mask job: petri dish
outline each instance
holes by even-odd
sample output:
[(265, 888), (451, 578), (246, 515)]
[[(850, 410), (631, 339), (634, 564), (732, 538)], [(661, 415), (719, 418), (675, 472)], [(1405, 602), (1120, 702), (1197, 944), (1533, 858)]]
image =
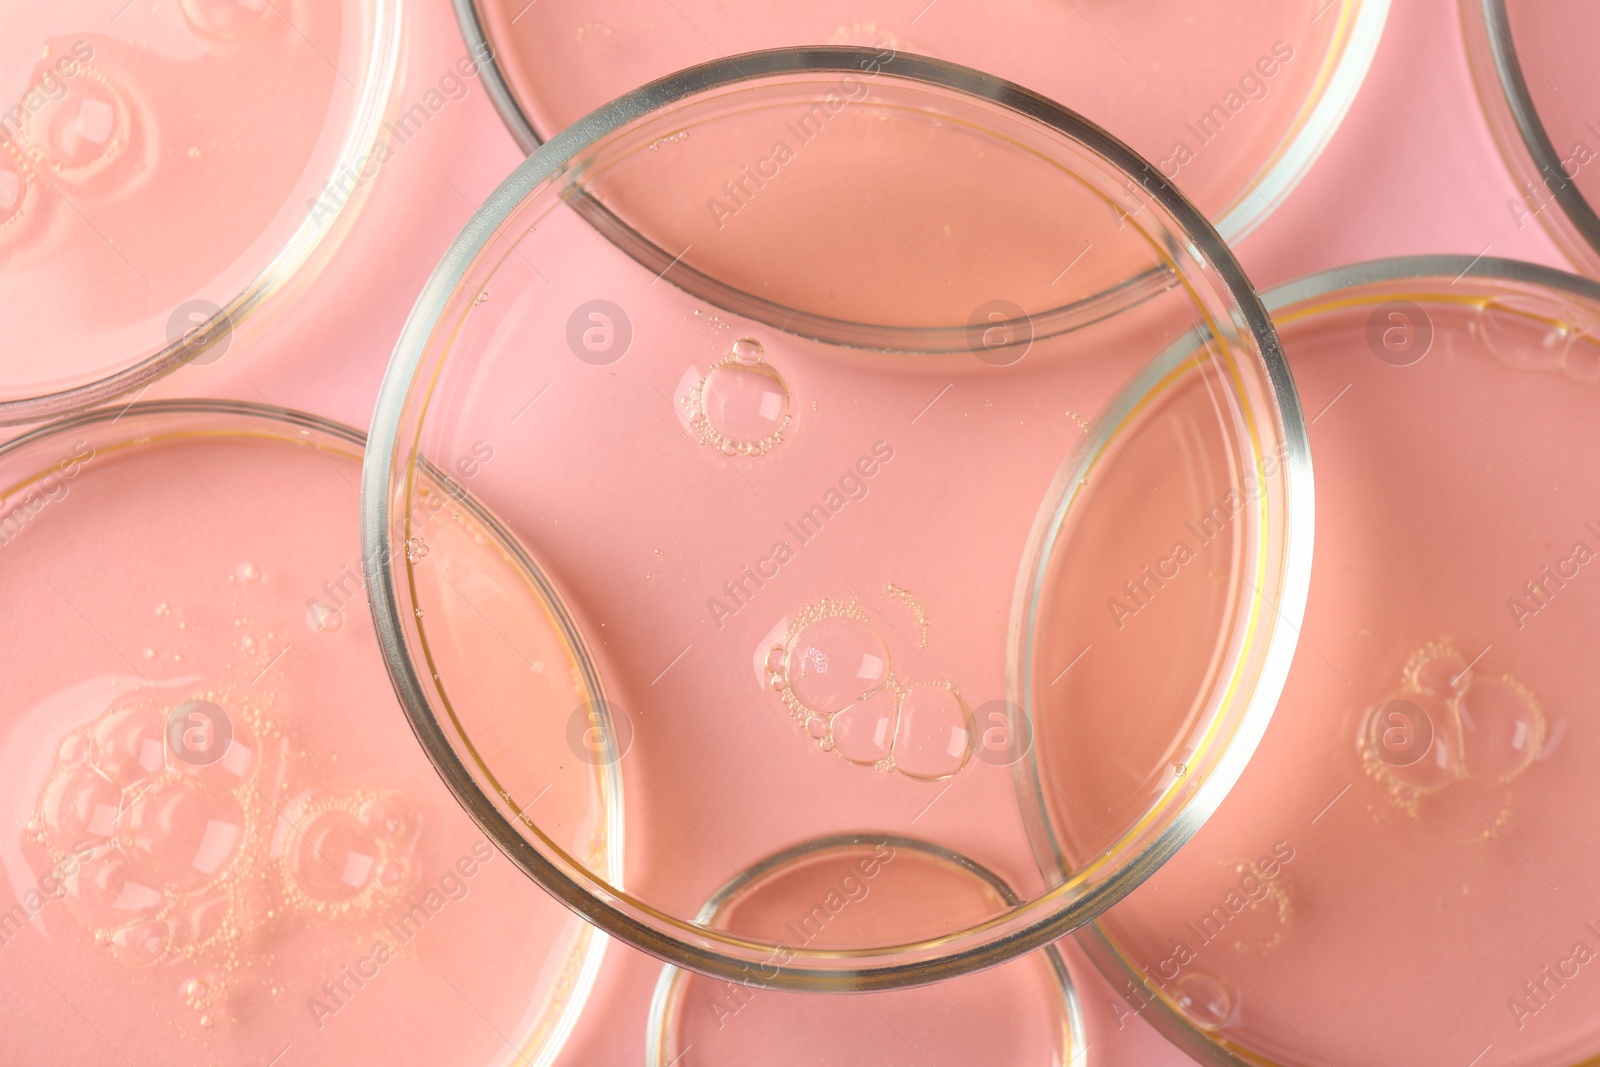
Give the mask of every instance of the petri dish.
[[(1053, 945), (1003, 966), (931, 985), (842, 998), (759, 989), (665, 966), (658, 981), (647, 1026), (646, 1065), (658, 1067), (681, 1061), (712, 1067), (716, 1064), (810, 1064), (840, 1062), (997, 1062), (1026, 1067), (1079, 1067), (1088, 1062), (1083, 1023), (1068, 971)], [(914, 899), (916, 908), (982, 913), (1015, 896), (1001, 880), (969, 861), (914, 839), (852, 836), (807, 842), (760, 862), (724, 886), (702, 909), (700, 920), (726, 930), (773, 939), (782, 936), (842, 947), (895, 936), (885, 928), (900, 925), (915, 930), (902, 905)], [(878, 890), (897, 881), (901, 885), (887, 894)]]
[(338, 241), (391, 150), (392, 133), (381, 131), (399, 65), (402, 19), (399, 0), (340, 0), (336, 3), (194, 0), (132, 5), (116, 0), (66, 0), (60, 3), (7, 5), (0, 19), (0, 315), (8, 323), (8, 343), (0, 358), (0, 424), (36, 422), (124, 395), (185, 364), (209, 364), (225, 356), (235, 331), (297, 279), (303, 281)]
[(1166, 0), (1153, 4), (929, 3), (925, 0), (836, 0), (806, 5), (720, 5), (709, 0), (607, 0), (599, 4), (567, 0), (529, 5), (519, 0), (456, 0), (458, 17), (469, 45), (493, 55), (490, 90), (511, 132), (527, 152), (600, 105), (647, 80), (735, 53), (786, 46), (856, 45), (931, 56), (979, 69), (1034, 89), (1116, 134), (1175, 181), (1231, 242), (1244, 236), (1295, 186), (1336, 130), (1367, 71), (1387, 18), (1389, 0), (1259, 1), (1218, 7)]
[[(6, 1062), (213, 1064), (304, 1060), (469, 1065), (551, 1063), (574, 1023), (599, 967), (605, 939), (532, 887), (460, 812), (397, 715), (363, 600), (357, 518), (361, 434), (310, 416), (230, 402), (165, 402), (71, 417), (17, 439), (0, 450), (0, 583), (7, 682), (0, 715), (0, 989), (29, 1025), (0, 1034)], [(441, 509), (437, 543), (497, 536), (465, 508)], [(568, 768), (601, 790), (601, 768)]]
[(1600, 272), (1600, 221), (1593, 206), (1600, 201), (1600, 141), (1591, 104), (1600, 92), (1600, 79), (1580, 44), (1600, 29), (1600, 20), (1592, 6), (1576, 3), (1535, 3), (1513, 0), (1461, 0), (1461, 19), (1477, 92), (1498, 145), (1518, 185), (1517, 194), (1506, 201), (1506, 209), (1519, 230), (1531, 225), (1543, 226), (1578, 270), (1593, 277)]
[(1598, 942), (1589, 890), (1597, 876), (1587, 807), (1594, 728), (1580, 714), (1595, 686), (1593, 658), (1583, 654), (1599, 622), (1586, 575), (1597, 544), (1592, 438), (1600, 399), (1600, 285), (1571, 275), (1511, 261), (1442, 257), (1371, 262), (1292, 283), (1267, 294), (1308, 412), (1316, 466), (1316, 558), (1300, 648), (1269, 731), (1234, 790), (1190, 844), (1078, 940), (1123, 995), (1118, 1018), (1141, 1014), (1203, 1064), (1591, 1063), (1600, 1049), (1596, 988), (1580, 972)]
[[(482, 828), (531, 878), (605, 930), (678, 966), (732, 980), (799, 990), (854, 990), (923, 983), (1000, 962), (1052, 941), (1119, 898), (1185, 840), (1226, 791), (1260, 734), (1287, 666), (1307, 568), (1310, 485), (1299, 407), (1267, 319), (1226, 247), (1197, 211), (1119, 142), (1040, 96), (941, 61), (850, 49), (750, 54), (688, 71), (624, 97), (539, 150), (479, 209), (420, 295), (384, 382), (364, 471), (364, 530), (374, 611), (392, 678), (425, 750)], [(522, 752), (482, 741), (539, 712), (479, 681), (492, 661), (509, 676), (548, 656), (497, 635), (481, 600), (495, 586), (472, 557), (398, 551), (429, 540), (416, 526), (420, 475), (470, 469), (472, 498), (503, 524), (546, 597), (538, 614), (562, 631), (584, 698), (563, 712), (570, 755), (616, 768), (628, 882), (616, 882), (527, 806), (543, 783), (521, 772)], [(930, 915), (895, 941), (839, 949), (729, 933), (698, 918), (705, 901), (741, 871), (798, 843), (845, 834), (912, 836), (992, 870), (1018, 897), (984, 915)], [(1012, 776), (1044, 718), (1070, 720), (1101, 766), (1103, 854), (1066, 879), (1038, 863)], [(830, 123), (732, 219), (706, 209), (706, 192), (771, 150), (775, 130), (820, 107)], [(1148, 625), (1127, 624), (1105, 602), (1168, 558), (1178, 530), (1222, 501), (1208, 548), (1188, 559)], [(638, 202), (673, 259), (653, 269), (590, 225), (595, 202), (625, 220)], [(1119, 407), (1118, 388), (1148, 379), (1161, 402)], [(1066, 675), (1099, 681), (1062, 703)], [(494, 464), (473, 464), (478, 442), (495, 450)]]

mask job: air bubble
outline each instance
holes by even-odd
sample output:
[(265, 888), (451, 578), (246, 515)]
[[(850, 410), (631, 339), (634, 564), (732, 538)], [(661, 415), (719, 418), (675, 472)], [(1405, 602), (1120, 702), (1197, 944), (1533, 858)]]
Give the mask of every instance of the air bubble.
[(1178, 979), (1173, 988), (1173, 999), (1177, 1007), (1192, 1021), (1203, 1029), (1210, 1030), (1218, 1029), (1229, 1021), (1232, 1013), (1232, 1000), (1227, 990), (1217, 978), (1205, 973), (1193, 972)]
[(894, 743), (897, 706), (896, 694), (885, 688), (869, 694), (841, 711), (833, 718), (832, 735), (837, 750), (842, 757), (850, 762), (867, 765), (875, 764), (888, 757)]
[(237, 567), (235, 573), (240, 581), (251, 584), (259, 583), (264, 577), (262, 570), (255, 564), (251, 562), (241, 562)]
[(93, 743), (82, 733), (74, 733), (64, 738), (58, 747), (57, 757), (67, 767), (78, 767), (87, 762), (93, 754)]
[(85, 842), (94, 845), (109, 840), (115, 830), (120, 808), (120, 790), (115, 784), (88, 768), (82, 767), (67, 771), (51, 780), (45, 790), (41, 803), (44, 827), (55, 841), (66, 843)]
[(370, 882), (375, 872), (379, 849), (371, 833), (352, 815), (342, 810), (322, 811), (311, 818), (293, 847), (293, 873), (299, 888), (314, 900), (332, 903), (344, 903), (360, 895)]
[(199, 781), (182, 779), (160, 783), (145, 790), (131, 801), (120, 836), (131, 857), (169, 888), (181, 892), (197, 889), (216, 879), (233, 863), (244, 839), (244, 814), (233, 794)]
[(885, 680), (889, 671), (889, 654), (885, 641), (863, 620), (850, 615), (834, 614), (815, 620), (802, 628), (788, 654), (787, 686), (797, 701), (807, 709), (824, 715), (839, 711)]
[(158, 920), (147, 920), (118, 929), (111, 934), (110, 946), (115, 956), (123, 963), (138, 966), (150, 964), (160, 959), (166, 949), (169, 940), (167, 927)]
[(703, 417), (711, 439), (706, 442), (745, 453), (764, 453), (777, 444), (789, 418), (790, 398), (787, 385), (777, 371), (765, 364), (747, 366), (730, 363), (712, 369), (707, 375), (701, 391)]
[(1471, 670), (1465, 657), (1447, 640), (1431, 642), (1412, 656), (1403, 671), (1403, 684), (1408, 691), (1431, 694), (1443, 700), (1450, 700), (1462, 693), (1471, 683)]
[(791, 393), (782, 375), (766, 361), (762, 344), (749, 336), (733, 343), (730, 355), (710, 368), (702, 378), (689, 371), (680, 385), (679, 401), (685, 409), (689, 426), (701, 442), (731, 456), (764, 456), (779, 444), (790, 419)]
[(1530, 765), (1544, 746), (1546, 725), (1540, 704), (1524, 686), (1509, 678), (1478, 678), (1460, 701), (1463, 761), (1466, 773), (1474, 778), (1502, 781), (1515, 777)]
[[(1384, 780), (1415, 792), (1431, 792), (1444, 788), (1459, 775), (1455, 713), (1445, 701), (1430, 693), (1407, 693), (1378, 704), (1368, 711), (1362, 738), (1363, 751), (1372, 770)], [(1420, 745), (1428, 746), (1420, 752), (1414, 750)]]
[(260, 22), (270, 5), (268, 0), (181, 0), (181, 6), (186, 19), (197, 32), (212, 37), (231, 37)]
[(894, 744), (895, 767), (908, 776), (929, 779), (947, 778), (960, 771), (971, 755), (974, 733), (972, 711), (954, 690), (938, 683), (912, 686), (901, 699), (899, 723)]
[(83, 862), (77, 875), (68, 881), (68, 905), (86, 927), (107, 933), (105, 937), (96, 936), (98, 941), (109, 944), (109, 931), (140, 919), (154, 916), (164, 901), (163, 894), (150, 877), (119, 851), (110, 848), (98, 851)]
[(99, 754), (98, 766), (101, 771), (123, 786), (132, 786), (159, 772), (163, 768), (165, 760), (165, 724), (162, 714), (150, 703), (137, 703), (112, 709), (96, 725), (94, 730), (96, 746)]
[(25, 129), (27, 137), (47, 164), (63, 170), (84, 168), (109, 157), (125, 143), (128, 108), (120, 95), (106, 80), (84, 71), (66, 81), (67, 91), (54, 99), (28, 118)]

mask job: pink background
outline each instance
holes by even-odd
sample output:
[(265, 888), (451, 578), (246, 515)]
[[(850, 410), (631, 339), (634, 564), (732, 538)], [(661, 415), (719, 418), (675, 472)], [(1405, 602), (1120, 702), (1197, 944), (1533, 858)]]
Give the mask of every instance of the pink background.
[[(1260, 288), (1347, 263), (1391, 255), (1431, 253), (1485, 254), (1566, 266), (1554, 245), (1532, 220), (1519, 229), (1508, 205), (1518, 194), (1480, 113), (1462, 47), (1456, 0), (1395, 0), (1386, 34), (1365, 86), (1325, 154), (1297, 189), (1237, 251)], [(259, 338), (241, 338), (221, 361), (161, 384), (150, 395), (214, 395), (304, 409), (365, 427), (393, 344), (417, 293), (451, 240), (478, 204), (522, 159), (479, 82), (472, 81), (466, 97), (448, 104), (381, 169), (362, 217), (317, 284)], [(642, 1061), (647, 1006), (660, 964), (626, 947), (613, 944), (590, 1006), (560, 1061), (564, 1064), (622, 1064)], [(1092, 1064), (1176, 1065), (1188, 1062), (1139, 1021), (1117, 1029), (1114, 993), (1075, 955), (1070, 960), (1083, 1005)], [(413, 0), (402, 105), (414, 102), (466, 53), (447, 0)]]

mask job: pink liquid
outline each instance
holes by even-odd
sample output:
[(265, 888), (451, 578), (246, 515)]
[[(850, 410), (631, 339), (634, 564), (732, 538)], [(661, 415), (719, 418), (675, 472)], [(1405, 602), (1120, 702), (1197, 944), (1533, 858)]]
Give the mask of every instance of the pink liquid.
[[(746, 1064), (818, 1065), (839, 1063), (1064, 1064), (1082, 1049), (1083, 1035), (1070, 1033), (1066, 996), (1045, 956), (1036, 954), (998, 968), (925, 987), (881, 993), (822, 996), (764, 990), (681, 972), (672, 980), (657, 1063)], [(830, 848), (781, 866), (755, 880), (721, 908), (715, 924), (732, 932), (790, 944), (810, 940), (843, 948), (855, 943), (874, 944), (911, 935), (926, 924), (915, 912), (948, 912), (976, 917), (992, 911), (1000, 901), (995, 889), (976, 874), (903, 841)]]
[[(0, 709), (4, 790), (0, 802), (0, 987), (23, 1025), (0, 1032), (0, 1057), (9, 1062), (256, 1064), (272, 1060), (481, 1065), (515, 1060), (508, 1039), (532, 1056), (562, 1036), (566, 1017), (585, 996), (592, 935), (490, 846), (443, 788), (395, 706), (374, 640), (359, 576), (356, 451), (331, 437), (314, 442), (277, 422), (227, 423), (220, 416), (156, 417), (138, 413), (46, 440), (7, 460), (6, 481), (50, 469), (8, 495), (0, 580), (8, 611), (3, 632), (8, 683)], [(563, 790), (551, 790), (550, 815), (560, 822)]]
[[(409, 647), (455, 749), (509, 818), (537, 791), (507, 734), (587, 721), (589, 692), (545, 721), (521, 712), (529, 697), (498, 694), (476, 680), (489, 662), (535, 691), (530, 662), (591, 659), (605, 701), (620, 708), (615, 766), (625, 786), (628, 895), (684, 923), (735, 873), (793, 842), (849, 831), (910, 833), (974, 858), (1031, 898), (1044, 891), (1006, 754), (1007, 632), (1025, 550), (1064, 458), (1104, 437), (1091, 420), (1123, 381), (1192, 327), (1200, 314), (1187, 289), (1171, 288), (1127, 314), (1033, 344), (998, 366), (975, 354), (885, 354), (815, 343), (695, 301), (627, 259), (572, 210), (536, 205), (504, 231), (521, 235), (515, 251), (495, 240), (484, 273), (466, 282), (449, 362), (427, 388), (432, 404), (416, 447), (447, 470), (482, 446), (494, 450), (470, 489), (507, 522), (573, 618), (575, 652), (534, 648), (519, 632), (554, 609), (497, 597), (483, 555), (438, 551), (396, 568)], [(972, 258), (940, 258), (954, 273), (943, 281), (905, 245), (830, 222), (821, 208), (837, 190), (797, 176), (782, 198), (756, 202), (707, 252), (810, 308), (909, 326), (965, 326), (972, 305), (1014, 276), (1042, 303), (1074, 246), (1005, 241)], [(1241, 448), (1227, 404), (1201, 389), (1196, 402), (1148, 421), (1192, 434), (1193, 482), (1170, 508), (1108, 488), (1102, 521), (1136, 532), (1237, 480), (1228, 458)], [(1040, 166), (1030, 179), (1065, 205), (1045, 223), (1072, 232), (1071, 205), (1094, 204), (1078, 223), (1109, 243), (1073, 271), (1149, 260), (1147, 239), (1061, 171)], [(1197, 673), (1176, 719), (1148, 710), (1138, 739), (1103, 730), (1074, 759), (1149, 763), (1214, 721), (1214, 709), (1191, 710), (1210, 678)], [(714, 124), (651, 152), (657, 129), (634, 130), (635, 157), (596, 167), (604, 191), (645, 188), (651, 172), (691, 173), (690, 150), (736, 155), (739, 140)], [(964, 164), (950, 181), (907, 187), (900, 224), (922, 235), (971, 209), (1023, 226), (1024, 204), (963, 197)], [(523, 833), (581, 877), (604, 874), (587, 841), (532, 814)], [(1169, 793), (1170, 779), (1140, 778), (1103, 829), (1114, 837), (1131, 832)], [(906, 937), (946, 938), (976, 920), (952, 911), (910, 909)], [(1218, 624), (1216, 603), (1173, 595), (1171, 609), (1197, 636)], [(866, 110), (840, 136), (897, 140), (896, 124)], [(1120, 646), (1137, 663), (1163, 653), (1164, 630), (1147, 628)], [(927, 150), (980, 137), (912, 127)], [(819, 144), (812, 158), (831, 176), (844, 159)], [(1177, 486), (1191, 471), (1150, 465)], [(1197, 589), (1228, 582), (1196, 573)], [(1114, 539), (1089, 560), (1122, 551)], [(1085, 283), (1069, 272), (1056, 291)]]
[(557, 1), (528, 6), (515, 0), (494, 0), (477, 5), (513, 92), (538, 133), (546, 139), (592, 109), (645, 81), (721, 56), (781, 46), (839, 44), (880, 47), (952, 60), (1021, 84), (1063, 103), (1113, 132), (1162, 168), (1214, 219), (1226, 213), (1271, 162), (1315, 92), (1341, 12), (1323, 13), (1321, 3), (1260, 0), (1198, 10), (1191, 3), (1048, 3), (1030, 0), (993, 4), (885, 0), (874, 4), (843, 0), (797, 5), (724, 5), (701, 0), (668, 4), (657, 0)]
[[(1159, 992), (1216, 1041), (1281, 1064), (1570, 1063), (1595, 1053), (1600, 986), (1584, 963), (1600, 945), (1590, 887), (1600, 875), (1586, 802), (1595, 725), (1582, 715), (1596, 684), (1587, 645), (1600, 623), (1600, 595), (1588, 587), (1600, 486), (1590, 461), (1598, 350), (1585, 336), (1594, 309), (1560, 298), (1448, 285), (1427, 283), (1454, 300), (1391, 292), (1424, 305), (1408, 321), (1385, 319), (1376, 298), (1281, 326), (1300, 390), (1311, 417), (1317, 481), (1317, 553), (1303, 639), (1270, 731), (1238, 786), (1192, 842), (1102, 922), (1147, 986), (1129, 985), (1127, 1012), (1139, 1012)], [(1379, 360), (1368, 342), (1370, 325), (1432, 332), (1431, 350), (1410, 367)], [(1061, 777), (1083, 767), (1055, 763)]]
[(350, 133), (369, 57), (370, 4), (259, 3), (254, 0), (178, 0), (127, 7), (110, 0), (77, 0), (43, 5), (11, 5), (0, 22), (0, 301), (13, 334), (0, 357), (0, 400), (14, 400), (90, 383), (171, 346), (254, 283), (303, 226), (311, 238), (331, 224), (332, 210), (313, 210)]

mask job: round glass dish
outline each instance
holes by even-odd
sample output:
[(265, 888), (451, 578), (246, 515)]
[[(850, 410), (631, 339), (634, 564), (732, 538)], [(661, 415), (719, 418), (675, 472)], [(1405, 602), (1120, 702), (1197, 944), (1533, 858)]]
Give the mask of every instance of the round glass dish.
[[(658, 981), (647, 1028), (646, 1066), (670, 1067), (694, 1051), (694, 1062), (702, 1067), (739, 1064), (895, 1063), (907, 1060), (1002, 1063), (1016, 1067), (1083, 1067), (1088, 1061), (1082, 1019), (1066, 966), (1054, 945), (1005, 965), (932, 985), (845, 998), (762, 990), (665, 966)], [(805, 843), (759, 863), (723, 887), (702, 909), (698, 921), (730, 931), (773, 939), (785, 937), (845, 947), (855, 942), (892, 940), (891, 926), (915, 927), (902, 906), (913, 899), (918, 908), (983, 911), (1016, 897), (1000, 879), (969, 861), (914, 839), (842, 837)]]
[(0, 314), (8, 333), (0, 358), (0, 424), (30, 423), (106, 401), (187, 363), (209, 363), (224, 356), (235, 330), (335, 245), (389, 149), (380, 132), (398, 69), (403, 20), (400, 0), (259, 0), (181, 0), (155, 5), (108, 0), (66, 0), (45, 4), (7, 4), (0, 12)]
[[(310, 416), (230, 403), (170, 402), (74, 416), (0, 448), (0, 596), (9, 607), (0, 623), (6, 681), (0, 704), (0, 990), (21, 1025), (0, 1034), (6, 1063), (168, 1063), (370, 1062), (468, 1067), (551, 1062), (575, 1022), (599, 967), (606, 939), (528, 883), (462, 814), (397, 716), (363, 600), (357, 517), (361, 434)], [(499, 536), (469, 505), (440, 508), (437, 543)], [(603, 767), (543, 768), (603, 790)]]
[(1308, 412), (1317, 473), (1316, 559), (1298, 653), (1271, 726), (1246, 772), (1212, 819), (1164, 868), (1078, 938), (1127, 1003), (1204, 1064), (1475, 1063), (1484, 1067), (1589, 1064), (1600, 1051), (1600, 985), (1587, 980), (1600, 940), (1591, 889), (1600, 882), (1596, 825), (1589, 812), (1598, 724), (1583, 716), (1600, 681), (1589, 647), (1600, 628), (1600, 600), (1588, 586), (1600, 539), (1600, 482), (1594, 463), (1600, 417), (1600, 286), (1572, 275), (1510, 261), (1445, 257), (1374, 262), (1312, 277), (1267, 294)]
[(1600, 199), (1600, 120), (1593, 103), (1600, 95), (1600, 75), (1587, 44), (1600, 32), (1600, 10), (1583, 3), (1533, 3), (1522, 0), (1460, 0), (1463, 28), (1478, 94), (1496, 140), (1518, 184), (1519, 196), (1509, 199), (1506, 206), (1519, 230), (1536, 219), (1551, 235), (1575, 266), (1591, 276), (1600, 275), (1600, 218), (1594, 206)]
[[(424, 747), (478, 823), (532, 878), (606, 930), (675, 964), (737, 981), (807, 990), (857, 990), (925, 982), (999, 962), (1045, 944), (1108, 907), (1182, 843), (1227, 790), (1260, 735), (1286, 670), (1308, 565), (1309, 470), (1298, 406), (1266, 315), (1226, 247), (1197, 211), (1126, 148), (1082, 119), (1020, 88), (935, 60), (845, 49), (758, 53), (691, 70), (630, 94), (552, 140), (499, 188), (459, 237), (417, 302), (382, 389), (364, 476), (365, 536), (374, 609), (393, 679)], [(733, 934), (699, 920), (702, 905), (738, 872), (799, 842), (852, 833), (915, 837), (993, 870), (1018, 896), (984, 914), (931, 915), (890, 943), (821, 948)], [(556, 670), (586, 690), (560, 717), (571, 758), (616, 766), (626, 795), (628, 884), (610, 879), (541, 816), (520, 750), (484, 741), (539, 711), (477, 680), (487, 669)], [(472, 495), (504, 523), (545, 598), (533, 624), (484, 611), (484, 559), (436, 551), (417, 524), (419, 474), (470, 470)], [(1011, 775), (1037, 734), (1041, 744), (1075, 746), (1082, 779), (1060, 793), (1105, 831), (1094, 860), (1064, 880), (1039, 867)], [(671, 225), (672, 260), (652, 270), (590, 226), (589, 204), (629, 219), (632, 203)], [(513, 624), (557, 627), (561, 657), (498, 636)], [(706, 206), (709, 193), (741, 179), (753, 192), (733, 217)], [(788, 126), (821, 112), (827, 125), (785, 155)], [(1141, 598), (1121, 583), (1160, 592), (1161, 611), (1129, 621)], [(1189, 520), (1210, 525), (1206, 544), (1174, 549)], [(1055, 793), (1040, 803), (1060, 823), (1074, 819)], [(494, 465), (471, 462), (479, 443), (495, 449)]]
[(512, 133), (527, 152), (603, 103), (650, 79), (734, 53), (777, 47), (857, 45), (925, 55), (960, 63), (1027, 86), (1114, 132), (1180, 186), (1230, 242), (1245, 236), (1293, 188), (1332, 136), (1365, 76), (1387, 18), (1389, 0), (1254, 0), (1226, 5), (1200, 5), (1178, 0), (1144, 4), (930, 3), (925, 0), (829, 0), (801, 5), (642, 0), (542, 0), (455, 0), (458, 16), (468, 43), (494, 55), (490, 89)]

